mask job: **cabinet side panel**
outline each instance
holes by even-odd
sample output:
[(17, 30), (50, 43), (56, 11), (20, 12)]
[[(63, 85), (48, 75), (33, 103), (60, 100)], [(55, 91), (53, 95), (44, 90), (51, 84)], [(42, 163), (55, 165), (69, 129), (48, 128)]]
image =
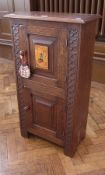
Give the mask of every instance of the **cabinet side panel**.
[(80, 94), (79, 92), (78, 98), (80, 106), (79, 114), (80, 116), (80, 132), (79, 141), (85, 137), (86, 132), (86, 128), (88, 112), (89, 101), (90, 89), (91, 83), (92, 71), (93, 55), (94, 51), (95, 35), (96, 32), (95, 31), (96, 21), (94, 21), (89, 23), (88, 23), (82, 26), (81, 27), (81, 40), (80, 57), (80, 61), (79, 70), (80, 68), (79, 77), (79, 87), (78, 85), (79, 90)]
[(89, 22), (91, 23), (84, 24), (78, 27), (80, 27), (81, 28), (76, 27), (74, 30), (71, 26), (71, 28), (69, 32), (69, 42), (68, 71), (68, 85), (67, 104), (67, 113), (66, 130), (65, 149), (65, 153), (70, 156), (72, 157), (74, 154), (80, 141), (85, 137), (86, 127), (88, 113), (89, 95), (90, 93), (91, 77), (92, 57), (93, 53), (95, 37), (95, 26), (96, 22)]

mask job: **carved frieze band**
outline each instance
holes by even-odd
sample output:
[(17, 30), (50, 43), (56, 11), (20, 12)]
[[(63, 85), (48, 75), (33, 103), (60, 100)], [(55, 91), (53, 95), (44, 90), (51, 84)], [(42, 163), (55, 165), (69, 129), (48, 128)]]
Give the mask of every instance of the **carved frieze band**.
[(67, 115), (66, 128), (66, 132), (65, 149), (66, 151), (70, 150), (70, 148), (72, 137), (73, 120), (73, 111), (75, 100), (76, 91), (76, 87), (78, 71), (78, 63), (79, 47), (79, 28), (77, 27), (71, 27), (70, 31), (69, 32), (69, 43), (68, 41), (69, 47), (68, 64), (68, 73), (67, 71), (68, 77), (67, 94)]
[(15, 23), (12, 27), (12, 34), (13, 38), (14, 50), (15, 61), (16, 69), (17, 85), (18, 102), (19, 106), (19, 111), (21, 118), (20, 116), (20, 121), (21, 131), (24, 132), (25, 128), (25, 118), (24, 105), (23, 90), (23, 84), (22, 79), (19, 74), (20, 61), (19, 56), (20, 47), (19, 44), (19, 26), (21, 25), (16, 25)]

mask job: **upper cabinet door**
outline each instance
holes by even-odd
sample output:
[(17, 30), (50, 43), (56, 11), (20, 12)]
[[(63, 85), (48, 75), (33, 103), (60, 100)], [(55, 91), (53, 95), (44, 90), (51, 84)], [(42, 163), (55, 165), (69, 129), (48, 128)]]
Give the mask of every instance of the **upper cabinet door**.
[[(65, 89), (66, 74), (67, 68), (66, 70), (67, 62), (67, 45), (66, 47), (67, 39), (67, 31), (65, 27), (62, 27), (62, 30), (59, 25), (55, 26), (57, 25), (50, 23), (37, 22), (33, 23), (27, 23), (27, 26), (25, 30), (21, 25), (21, 30), (20, 28), (21, 34), (21, 50), (26, 50), (28, 59), (31, 70), (31, 79), (34, 83), (49, 84), (52, 88), (52, 86)], [(24, 29), (26, 33), (26, 36), (24, 36)], [(26, 44), (23, 42), (26, 41)]]
[(65, 85), (67, 72), (67, 57), (68, 53), (67, 48), (66, 42), (67, 44), (67, 30), (65, 26), (64, 25), (61, 29), (60, 25), (56, 25), (52, 23), (47, 23), (39, 22), (35, 21), (37, 22), (28, 22), (27, 24), (20, 22), (19, 29), (20, 42), (19, 40), (20, 48), (20, 50), (23, 50), (26, 54), (31, 71), (31, 78), (27, 80), (27, 79), (24, 80), (24, 84), (28, 86), (30, 89), (30, 85), (33, 88), (35, 84), (35, 86), (34, 90), (38, 91), (40, 86), (44, 85), (45, 89), (44, 88), (40, 91), (45, 91), (47, 86), (49, 86), (50, 87), (48, 91), (46, 91), (46, 93), (57, 96), (64, 99), (65, 97), (65, 92), (64, 94), (65, 89)]

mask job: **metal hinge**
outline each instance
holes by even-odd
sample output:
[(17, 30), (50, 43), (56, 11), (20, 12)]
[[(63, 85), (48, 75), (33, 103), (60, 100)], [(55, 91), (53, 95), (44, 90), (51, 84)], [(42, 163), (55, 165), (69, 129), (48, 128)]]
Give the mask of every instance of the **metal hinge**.
[(66, 39), (66, 47), (68, 47), (68, 39)]

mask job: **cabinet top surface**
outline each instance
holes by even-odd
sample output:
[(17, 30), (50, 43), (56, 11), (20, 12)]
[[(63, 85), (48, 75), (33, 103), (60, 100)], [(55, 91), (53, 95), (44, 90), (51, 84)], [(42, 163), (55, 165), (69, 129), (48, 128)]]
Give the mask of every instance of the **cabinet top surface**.
[(8, 18), (17, 19), (29, 19), (33, 20), (48, 21), (62, 22), (71, 23), (78, 23), (83, 24), (90, 21), (95, 20), (100, 17), (100, 16), (92, 14), (83, 14), (73, 13), (75, 14), (71, 13), (73, 14), (66, 13), (62, 13), (48, 12), (37, 12), (33, 11), (35, 12), (17, 12), (9, 14), (4, 15), (4, 17)]

